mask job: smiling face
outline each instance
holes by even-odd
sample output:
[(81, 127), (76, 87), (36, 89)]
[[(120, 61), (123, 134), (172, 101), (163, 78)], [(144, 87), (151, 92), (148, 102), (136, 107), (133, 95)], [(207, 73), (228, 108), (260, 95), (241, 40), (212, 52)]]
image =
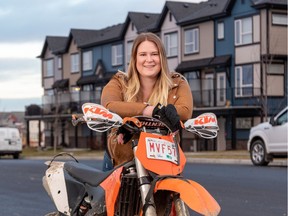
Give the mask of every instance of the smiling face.
[(159, 51), (155, 43), (146, 40), (139, 44), (137, 51), (136, 60), (136, 67), (140, 77), (145, 78), (143, 77), (150, 78), (156, 78), (160, 72), (161, 68), (160, 56)]

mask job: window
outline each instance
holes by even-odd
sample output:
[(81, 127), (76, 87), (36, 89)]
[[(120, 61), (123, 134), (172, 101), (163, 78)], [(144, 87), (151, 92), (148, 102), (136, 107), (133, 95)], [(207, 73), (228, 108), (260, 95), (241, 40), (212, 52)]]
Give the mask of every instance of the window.
[(236, 87), (235, 91), (235, 95), (239, 97), (252, 96), (253, 86), (253, 65), (246, 65), (244, 66), (239, 66), (235, 68), (235, 87)]
[(219, 22), (217, 25), (217, 37), (220, 41), (220, 39), (224, 39), (224, 22)]
[(252, 43), (252, 17), (248, 17), (246, 18), (235, 20), (235, 45), (239, 45), (250, 44)]
[(226, 73), (218, 73), (217, 76), (217, 105), (222, 106), (220, 105), (225, 105), (226, 101)]
[(61, 69), (62, 67), (62, 57), (60, 56), (59, 55), (57, 59), (58, 61), (58, 69)]
[(71, 57), (71, 73), (74, 73), (79, 72), (79, 55), (77, 52), (76, 54), (72, 54)]
[(200, 89), (200, 85), (199, 81), (200, 81), (199, 77), (200, 75), (198, 71), (194, 71), (190, 72), (184, 73), (184, 77), (186, 78), (188, 83), (189, 83), (191, 90), (194, 91), (192, 90), (199, 91)]
[(178, 36), (177, 32), (173, 33), (167, 34), (164, 36), (164, 40), (165, 48), (167, 53), (167, 57), (177, 56), (178, 54)]
[(52, 59), (48, 59), (50, 60), (45, 60), (44, 63), (45, 73), (44, 71), (45, 77), (49, 77), (54, 76), (54, 69), (53, 71), (54, 60)]
[(276, 125), (282, 125), (288, 122), (288, 115), (287, 110), (279, 116), (276, 121)]
[(251, 129), (252, 125), (252, 118), (246, 117), (248, 118), (236, 118), (236, 128), (239, 129)]
[(44, 95), (50, 96), (54, 95), (54, 90), (52, 89), (46, 89), (44, 93)]
[(112, 64), (113, 66), (122, 65), (123, 61), (122, 45), (123, 44), (120, 44), (112, 46)]
[(273, 13), (272, 16), (272, 24), (279, 25), (286, 25), (287, 27), (288, 23), (287, 14), (279, 14)]
[(284, 64), (267, 64), (268, 74), (271, 74), (269, 75), (274, 74), (283, 75), (284, 77)]
[(190, 54), (194, 53), (199, 52), (199, 29), (190, 29), (185, 31), (185, 54)]
[(92, 51), (85, 51), (87, 52), (83, 52), (83, 71), (92, 70)]
[(133, 41), (131, 41), (127, 42), (126, 50), (127, 48), (126, 53), (127, 53), (126, 60), (127, 65), (129, 65), (130, 60), (132, 51)]
[(172, 22), (173, 20), (173, 16), (171, 12), (169, 12), (169, 21)]

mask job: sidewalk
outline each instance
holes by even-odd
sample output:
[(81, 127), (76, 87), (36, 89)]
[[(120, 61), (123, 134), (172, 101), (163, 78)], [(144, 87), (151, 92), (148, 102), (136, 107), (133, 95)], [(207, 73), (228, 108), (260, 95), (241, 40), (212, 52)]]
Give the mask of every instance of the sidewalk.
[[(241, 164), (252, 165), (250, 158), (249, 152), (244, 150), (228, 150), (226, 151), (212, 151), (190, 152), (184, 152), (185, 156), (186, 156), (187, 162), (196, 163), (206, 163), (229, 164)], [(67, 152), (71, 154), (78, 159), (103, 159), (103, 151), (95, 151), (87, 149), (60, 149), (55, 154), (53, 150), (45, 151), (36, 151), (32, 153), (23, 151), (22, 157), (26, 159), (45, 159), (50, 160), (55, 155), (61, 152)], [(275, 159), (268, 165), (277, 166), (287, 166), (287, 158), (281, 159)]]
[[(251, 161), (249, 152), (244, 150), (226, 150), (228, 151), (223, 151), (203, 152), (191, 152), (185, 153), (187, 160), (187, 162), (198, 163), (207, 163), (228, 164), (238, 164), (253, 165)], [(269, 165), (276, 166), (287, 166), (287, 160), (286, 158), (282, 158), (280, 159), (274, 159), (271, 163), (270, 161)]]

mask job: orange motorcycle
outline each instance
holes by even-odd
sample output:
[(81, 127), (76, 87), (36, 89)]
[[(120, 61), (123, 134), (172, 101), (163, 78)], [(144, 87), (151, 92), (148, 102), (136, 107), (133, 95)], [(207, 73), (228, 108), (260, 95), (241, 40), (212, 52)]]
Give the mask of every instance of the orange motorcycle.
[[(82, 107), (83, 115), (73, 116), (72, 122), (74, 126), (80, 123), (85, 123), (92, 131), (103, 132), (113, 128), (122, 127), (134, 134), (138, 134), (137, 138), (132, 141), (132, 147), (134, 154), (134, 159), (118, 166), (110, 171), (105, 172), (80, 163), (75, 158), (71, 161), (55, 161), (58, 157), (66, 153), (56, 155), (49, 163), (43, 181), (44, 187), (57, 208), (57, 212), (46, 214), (52, 216), (53, 215), (98, 216), (102, 215), (115, 216), (124, 216), (147, 215), (151, 216), (162, 215), (171, 215), (184, 216), (189, 215), (189, 209), (206, 216), (214, 216), (219, 214), (221, 208), (216, 201), (203, 186), (196, 182), (185, 178), (182, 174), (186, 163), (186, 158), (176, 139), (177, 132), (173, 132), (160, 120), (152, 117), (138, 116), (123, 119), (118, 115), (109, 111), (101, 105), (86, 102)], [(205, 113), (194, 119), (189, 119), (182, 125), (183, 129), (196, 134), (206, 139), (215, 138), (218, 130), (217, 119), (213, 113)]]

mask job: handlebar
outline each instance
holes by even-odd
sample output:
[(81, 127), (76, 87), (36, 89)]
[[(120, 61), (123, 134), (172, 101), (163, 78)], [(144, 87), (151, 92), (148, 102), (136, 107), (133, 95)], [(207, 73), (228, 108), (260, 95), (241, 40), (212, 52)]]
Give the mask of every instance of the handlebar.
[[(151, 117), (139, 116), (131, 117), (127, 117), (123, 119), (117, 114), (111, 112), (104, 107), (98, 104), (90, 103), (86, 103), (82, 105), (83, 114), (72, 115), (72, 123), (74, 127), (80, 124), (86, 123), (89, 128), (94, 131), (99, 132), (104, 132), (112, 128), (115, 128), (123, 126), (130, 131), (135, 133), (143, 131), (161, 132), (172, 133), (168, 126), (166, 125), (158, 119)], [(197, 117), (192, 119), (187, 120), (183, 125), (185, 130), (193, 133), (203, 138), (207, 139), (211, 139), (216, 137), (218, 133), (219, 129), (217, 122), (217, 119), (214, 113), (204, 113)]]

